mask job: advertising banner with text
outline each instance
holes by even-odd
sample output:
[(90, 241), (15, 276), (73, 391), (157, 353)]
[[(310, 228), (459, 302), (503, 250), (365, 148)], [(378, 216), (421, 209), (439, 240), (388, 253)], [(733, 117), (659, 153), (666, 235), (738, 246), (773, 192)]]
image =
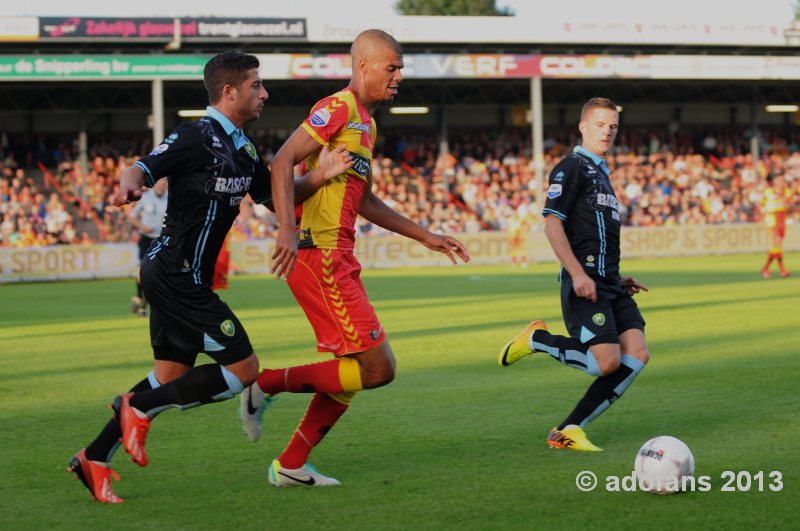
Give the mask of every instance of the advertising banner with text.
[[(532, 55), (510, 54), (406, 54), (404, 58), (403, 76), (409, 79), (504, 79), (537, 77), (571, 79), (623, 78), (628, 79), (725, 79), (733, 80), (782, 79), (793, 80), (800, 79), (800, 56), (753, 56), (629, 55)], [(348, 79), (351, 74), (351, 60), (348, 54), (260, 54), (260, 73), (263, 79)]]
[(176, 28), (181, 38), (191, 42), (214, 41), (225, 41), (255, 39), (260, 41), (283, 40), (307, 40), (306, 18), (178, 18), (178, 29), (174, 18), (141, 18), (129, 17), (109, 18), (87, 17), (40, 17), (39, 40), (65, 40), (86, 41), (109, 40), (117, 42), (154, 41), (170, 41), (176, 34)]
[[(137, 268), (137, 247), (132, 244), (98, 244), (90, 246), (60, 246), (29, 248), (0, 248), (0, 282), (127, 277), (134, 275)], [(766, 253), (769, 246), (767, 231), (763, 224), (727, 224), (659, 227), (623, 227), (621, 244), (623, 259), (688, 256), (704, 256), (740, 253)], [(446, 266), (451, 264), (446, 256), (429, 250), (415, 241), (397, 236), (358, 238), (356, 244), (356, 255), (364, 268)], [(482, 232), (457, 235), (470, 252), (472, 264), (510, 264), (509, 242), (506, 232)], [(269, 273), (274, 244), (273, 240), (249, 240), (230, 243), (231, 261), (240, 273)], [(535, 230), (526, 237), (527, 258), (531, 262), (551, 262), (556, 260), (542, 231)], [(784, 248), (788, 252), (800, 252), (800, 224), (788, 225)]]
[[(769, 246), (767, 231), (763, 224), (727, 224), (661, 227), (623, 227), (621, 244), (623, 258), (667, 257), (766, 252)], [(389, 236), (384, 237), (358, 238), (356, 244), (356, 255), (364, 268), (413, 267), (451, 264), (449, 259), (439, 253), (431, 251), (415, 241), (406, 238)], [(462, 234), (457, 237), (467, 246), (474, 264), (497, 264), (510, 263), (508, 236), (503, 232), (481, 232), (470, 234)], [(231, 243), (231, 259), (243, 272), (266, 273), (270, 269), (273, 244), (272, 240), (252, 240)], [(530, 262), (556, 261), (543, 232), (536, 230), (527, 235), (526, 242), (527, 257)], [(787, 230), (784, 248), (788, 251), (800, 251), (800, 225), (790, 225)]]
[(0, 282), (9, 282), (126, 277), (134, 275), (138, 267), (138, 252), (136, 244), (126, 243), (124, 244), (97, 244), (85, 246), (73, 245), (21, 248), (0, 248)]
[[(771, 79), (800, 80), (800, 56), (736, 56), (574, 55), (462, 54), (406, 54), (404, 58), (403, 76), (409, 79), (526, 79), (535, 77), (569, 79), (658, 79), (761, 80)], [(128, 79), (202, 79), (203, 67), (211, 55), (169, 54), (119, 55), (0, 55), (0, 80), (46, 80), (69, 79), (99, 80)], [(348, 79), (351, 74), (351, 57), (347, 54), (258, 54), (261, 77), (266, 80), (312, 79)]]
[(210, 56), (200, 55), (103, 55), (95, 56), (65, 55), (49, 56), (27, 55), (25, 56), (0, 56), (0, 80), (125, 80), (142, 79), (202, 79), (203, 69)]

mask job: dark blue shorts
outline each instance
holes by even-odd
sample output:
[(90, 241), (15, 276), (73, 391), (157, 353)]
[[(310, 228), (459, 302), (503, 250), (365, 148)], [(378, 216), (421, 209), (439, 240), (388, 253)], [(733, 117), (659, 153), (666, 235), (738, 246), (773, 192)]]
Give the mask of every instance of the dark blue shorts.
[(563, 274), (561, 289), (562, 313), (566, 327), (572, 337), (588, 345), (611, 343), (619, 343), (619, 335), (630, 329), (638, 329), (644, 331), (645, 322), (633, 297), (627, 293), (618, 280), (609, 281), (602, 279), (594, 278), (597, 290), (597, 301), (595, 302), (577, 296), (574, 291), (571, 275)]
[(193, 367), (198, 353), (205, 352), (219, 364), (228, 365), (245, 359), (253, 353), (253, 349), (243, 326), (231, 310), (207, 284), (194, 284), (191, 274), (163, 270), (157, 260), (144, 260), (141, 269), (141, 282), (144, 293), (151, 307), (150, 318), (150, 334), (155, 359), (176, 362)]

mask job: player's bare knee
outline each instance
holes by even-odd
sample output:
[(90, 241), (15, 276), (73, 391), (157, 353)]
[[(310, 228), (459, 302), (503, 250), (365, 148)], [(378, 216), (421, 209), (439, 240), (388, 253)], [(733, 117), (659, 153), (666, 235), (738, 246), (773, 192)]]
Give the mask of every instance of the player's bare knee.
[(611, 374), (615, 372), (619, 369), (621, 360), (619, 356), (613, 357), (610, 356), (597, 360), (598, 367), (602, 377)]
[(245, 388), (255, 382), (258, 377), (259, 369), (259, 362), (257, 357), (253, 353), (251, 356), (239, 362), (226, 366), (229, 371), (234, 374)]
[(393, 381), (395, 377), (395, 371), (393, 366), (385, 366), (378, 368), (374, 368), (362, 371), (362, 385), (364, 389), (373, 389), (387, 385)]
[(645, 348), (643, 348), (637, 351), (627, 354), (635, 358), (641, 362), (645, 365), (649, 362), (650, 358), (648, 350)]

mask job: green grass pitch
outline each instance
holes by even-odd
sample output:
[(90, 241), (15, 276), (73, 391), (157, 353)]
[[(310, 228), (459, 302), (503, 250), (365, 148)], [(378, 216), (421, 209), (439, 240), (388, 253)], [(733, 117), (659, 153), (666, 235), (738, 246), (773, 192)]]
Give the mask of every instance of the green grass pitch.
[[(398, 377), (389, 387), (362, 393), (312, 457), (313, 464), (345, 485), (329, 489), (275, 489), (266, 483), (266, 468), (287, 442), (310, 397), (284, 394), (267, 414), (264, 438), (254, 445), (241, 434), (237, 416), (238, 399), (183, 412), (167, 411), (153, 423), (148, 440), (150, 467), (138, 469), (121, 450), (113, 463), (123, 480), (113, 486), (126, 502), (120, 506), (101, 506), (65, 471), (70, 456), (92, 439), (110, 415), (105, 405), (151, 370), (147, 321), (127, 313), (133, 280), (0, 285), (0, 375), (1, 529), (541, 529), (796, 529), (800, 486), (800, 316), (800, 277), (760, 279), (761, 255), (627, 261), (625, 269), (652, 289), (636, 297), (646, 319), (651, 362), (621, 400), (588, 427), (589, 436), (606, 451), (595, 455), (551, 450), (544, 443), (549, 429), (568, 413), (592, 380), (540, 354), (507, 368), (497, 367), (497, 350), (532, 318), (545, 318), (553, 331), (563, 332), (554, 264), (535, 264), (528, 268), (461, 266), (442, 268), (366, 271), (363, 278), (398, 359)], [(262, 365), (276, 367), (320, 360), (310, 326), (284, 283), (262, 276), (233, 277), (230, 290), (222, 294), (246, 327)], [(697, 475), (711, 476), (712, 490), (662, 497), (640, 492), (606, 492), (605, 477), (630, 474), (638, 447), (655, 435), (676, 435), (695, 453)], [(748, 492), (722, 492), (723, 472), (765, 473), (762, 489), (753, 481)], [(576, 475), (587, 469), (601, 478), (596, 491), (580, 492), (575, 485)], [(769, 490), (771, 471), (782, 472), (781, 492)], [(789, 267), (800, 262), (800, 254), (786, 256)]]

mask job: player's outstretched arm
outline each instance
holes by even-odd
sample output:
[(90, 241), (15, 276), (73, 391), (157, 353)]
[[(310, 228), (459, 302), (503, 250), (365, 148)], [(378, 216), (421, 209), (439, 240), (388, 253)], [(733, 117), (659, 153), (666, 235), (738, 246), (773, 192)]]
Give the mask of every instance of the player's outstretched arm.
[(394, 211), (379, 198), (372, 193), (368, 191), (362, 200), (359, 210), (360, 215), (383, 228), (418, 241), (430, 249), (447, 255), (453, 263), (457, 263), (456, 256), (460, 257), (463, 262), (469, 262), (470, 258), (465, 246), (461, 242), (450, 236), (434, 234)]
[(119, 207), (137, 201), (141, 198), (144, 185), (144, 173), (142, 169), (136, 165), (132, 165), (124, 170), (120, 178), (120, 185), (118, 191), (112, 198), (113, 205)]

